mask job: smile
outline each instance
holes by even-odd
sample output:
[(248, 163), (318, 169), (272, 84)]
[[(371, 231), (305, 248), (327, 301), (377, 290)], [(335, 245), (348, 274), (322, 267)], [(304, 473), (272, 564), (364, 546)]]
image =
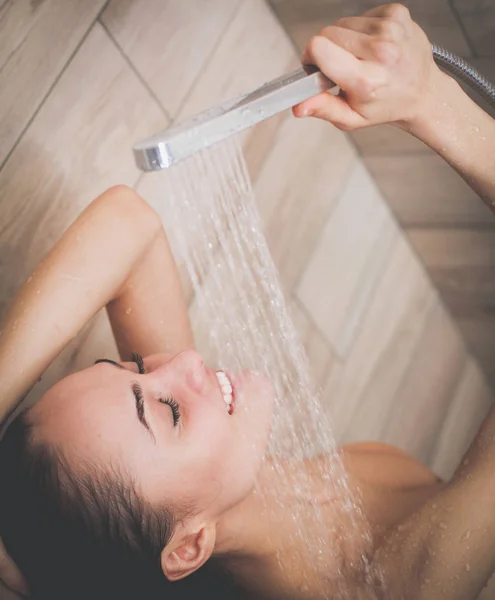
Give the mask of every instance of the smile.
[(216, 371), (216, 375), (222, 394), (227, 409), (230, 416), (233, 412), (234, 408), (234, 399), (232, 383), (224, 371), (218, 370), (220, 371)]

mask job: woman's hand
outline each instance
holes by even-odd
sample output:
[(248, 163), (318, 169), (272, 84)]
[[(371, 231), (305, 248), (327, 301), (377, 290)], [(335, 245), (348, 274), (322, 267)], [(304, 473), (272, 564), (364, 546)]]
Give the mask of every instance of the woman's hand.
[(296, 117), (312, 116), (326, 120), (345, 131), (386, 123), (407, 126), (420, 114), (427, 98), (435, 88), (436, 80), (441, 74), (433, 59), (431, 46), (424, 32), (412, 19), (407, 8), (399, 4), (391, 4), (375, 8), (358, 17), (344, 18), (325, 28), (311, 40), (303, 56), (303, 63), (317, 65), (323, 73), (342, 88), (341, 96), (334, 96), (325, 92), (294, 107), (293, 111)]
[(28, 595), (29, 591), (26, 581), (16, 566), (7, 553), (0, 537), (0, 579), (13, 591), (23, 595)]

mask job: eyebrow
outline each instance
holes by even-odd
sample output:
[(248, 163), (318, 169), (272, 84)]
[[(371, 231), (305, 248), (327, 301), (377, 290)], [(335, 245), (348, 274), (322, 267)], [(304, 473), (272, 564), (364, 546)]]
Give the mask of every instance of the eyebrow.
[[(152, 430), (149, 424), (146, 419), (145, 415), (142, 390), (141, 386), (136, 382), (131, 382), (131, 390), (135, 398), (136, 404), (136, 411), (138, 419), (143, 426), (144, 426), (151, 436), (156, 445), (156, 439)], [(122, 370), (133, 372), (128, 369), (122, 365), (110, 359), (99, 359), (95, 361), (95, 364), (102, 363), (107, 363), (116, 367)]]

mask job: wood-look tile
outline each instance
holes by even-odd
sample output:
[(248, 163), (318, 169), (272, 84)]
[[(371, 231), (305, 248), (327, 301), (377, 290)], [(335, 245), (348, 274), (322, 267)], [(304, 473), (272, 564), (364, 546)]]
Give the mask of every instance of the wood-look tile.
[(359, 151), (362, 156), (409, 154), (412, 153), (431, 154), (434, 152), (415, 137), (392, 125), (381, 125), (373, 127), (369, 127), (354, 131), (350, 134)]
[(335, 356), (328, 342), (318, 330), (303, 308), (300, 305), (297, 300), (293, 300), (289, 306), (290, 314), (297, 332), (306, 352), (311, 370), (314, 382), (317, 389), (321, 388), (326, 382), (329, 376), (330, 371), (335, 360)]
[(487, 267), (495, 267), (495, 229), (435, 228), (413, 228), (407, 229), (407, 234), (412, 245), (425, 264), (430, 268)]
[(122, 183), (132, 186), (138, 177), (131, 150), (133, 142), (163, 125), (163, 118), (155, 104), (101, 27), (96, 25), (59, 81), (0, 174), (0, 241), (2, 260), (0, 264), (0, 278), (2, 282), (2, 293), (0, 299), (0, 315), (21, 282), (26, 278), (40, 259), (90, 201), (113, 184)]
[[(0, 8), (0, 100), (0, 165), (4, 160), (80, 42), (103, 6), (105, 0), (89, 0), (82, 2), (75, 0), (46, 0), (42, 2), (35, 2), (28, 0), (15, 0), (15, 2), (4, 2)], [(60, 33), (54, 36), (54, 30)]]
[(466, 343), (485, 375), (491, 387), (495, 389), (495, 368), (493, 358), (495, 354), (495, 318), (493, 313), (484, 315), (464, 316), (457, 316), (457, 325)]
[(439, 433), (435, 438), (435, 444), (430, 463), (433, 470), (446, 480), (450, 479), (477, 432), (482, 422), (493, 405), (494, 397), (493, 391), (488, 385), (478, 366), (473, 360), (469, 359), (462, 370), (459, 383), (452, 399), (449, 409)]
[(255, 182), (255, 191), (266, 237), (273, 257), (280, 274), (283, 287), (287, 294), (291, 293), (311, 254), (336, 200), (346, 181), (356, 157), (355, 152), (343, 133), (323, 122), (307, 120), (298, 120), (289, 115), (277, 132), (274, 143)]
[(495, 268), (477, 267), (473, 266), (453, 269), (434, 268), (429, 270), (430, 277), (440, 293), (453, 318), (482, 318), (489, 317), (495, 313)]
[[(340, 18), (350, 16), (357, 16), (381, 4), (375, 0), (270, 0), (281, 21), (290, 33), (298, 46), (302, 50), (311, 36), (317, 33), (322, 28)], [(424, 29), (431, 41), (443, 46), (462, 56), (470, 56), (470, 51), (462, 32), (454, 16), (451, 11), (447, 0), (403, 0), (402, 3), (409, 7), (413, 18)]]
[(345, 362), (335, 364), (325, 387), (325, 397), (331, 398), (330, 413), (339, 443), (369, 439), (380, 439), (379, 435), (398, 391), (403, 377), (409, 365), (418, 342), (421, 337), (432, 306), (436, 300), (436, 295), (422, 267), (403, 238), (399, 237), (390, 253), (390, 259), (368, 308), (360, 331), (351, 352)]
[(177, 117), (178, 121), (244, 93), (250, 92), (264, 83), (281, 75), (294, 63), (294, 52), (288, 36), (263, 0), (246, 0), (242, 5), (217, 45), (207, 64), (201, 71), (188, 97), (182, 106)]
[[(151, 0), (112, 0), (102, 16), (103, 22), (143, 78), (159, 99), (162, 105), (172, 117), (178, 113), (190, 89), (207, 66), (211, 55), (240, 5), (240, 0), (189, 0), (185, 2), (158, 2)], [(207, 99), (201, 108), (208, 108)]]
[[(177, 117), (178, 122), (206, 109), (254, 90), (265, 83), (297, 68), (298, 63), (289, 37), (271, 11), (264, 0), (246, 0), (219, 41), (209, 61), (194, 84), (190, 94), (181, 108)], [(284, 114), (244, 131), (241, 135), (243, 147), (246, 148), (246, 158), (248, 169), (252, 177), (256, 176), (273, 137), (284, 118)]]
[(495, 7), (492, 0), (453, 0), (453, 5), (457, 10), (471, 42), (474, 46), (477, 53), (482, 56), (495, 56), (495, 42), (494, 38), (495, 22)]
[(408, 229), (408, 235), (412, 245), (427, 267), (434, 284), (441, 294), (452, 315), (456, 317), (481, 317), (495, 313), (495, 232), (491, 229), (484, 230), (427, 228), (429, 229)]
[(365, 163), (399, 222), (404, 227), (455, 225), (481, 224), (492, 223), (493, 215), (475, 193), (453, 169), (437, 155), (414, 155), (400, 156), (381, 156), (365, 157)]
[(391, 213), (365, 168), (359, 162), (350, 173), (344, 190), (329, 218), (296, 288), (297, 296), (341, 358), (345, 358), (352, 349), (352, 345), (366, 315), (369, 304), (389, 260), (389, 255), (399, 233)]
[(437, 300), (424, 323), (424, 327), (399, 386), (382, 427), (380, 437), (385, 441), (400, 447), (424, 463), (429, 464), (434, 446), (452, 401), (462, 371), (467, 361), (467, 353), (461, 337), (454, 323), (441, 302)]

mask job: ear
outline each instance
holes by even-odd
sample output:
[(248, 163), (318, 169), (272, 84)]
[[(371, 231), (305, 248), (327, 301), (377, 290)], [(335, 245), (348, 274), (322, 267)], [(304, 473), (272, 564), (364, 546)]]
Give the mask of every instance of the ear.
[(204, 525), (192, 532), (182, 534), (176, 541), (172, 540), (163, 550), (161, 554), (161, 563), (162, 569), (166, 577), (171, 581), (177, 581), (189, 575), (198, 569), (209, 559), (213, 552), (215, 546), (216, 536), (216, 526), (212, 523)]

